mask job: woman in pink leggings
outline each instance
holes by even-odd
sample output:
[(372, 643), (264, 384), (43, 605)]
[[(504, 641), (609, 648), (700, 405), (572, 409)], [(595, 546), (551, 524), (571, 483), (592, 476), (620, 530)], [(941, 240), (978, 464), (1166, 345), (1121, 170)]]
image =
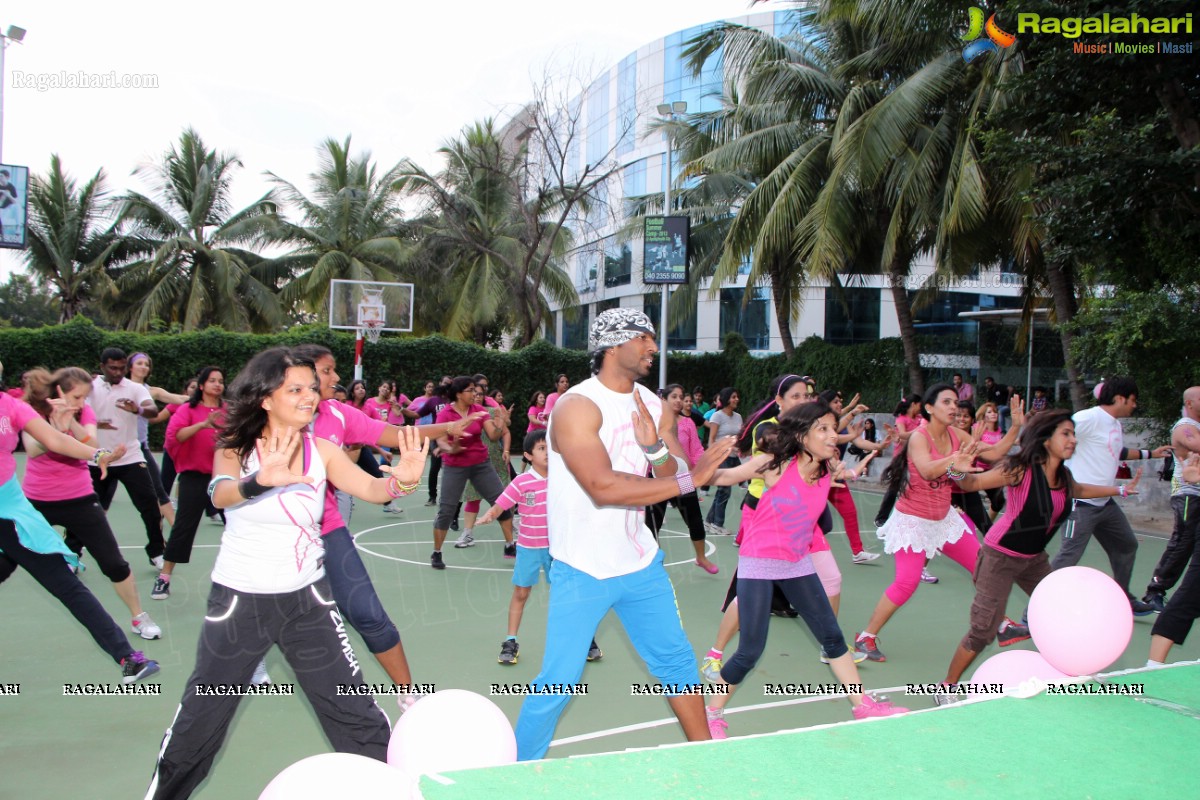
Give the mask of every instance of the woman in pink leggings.
[(940, 383), (930, 388), (923, 398), (922, 410), (929, 423), (912, 434), (902, 454), (898, 454), (884, 475), (898, 495), (895, 508), (877, 534), (885, 544), (884, 551), (894, 555), (896, 576), (879, 601), (866, 627), (856, 638), (855, 649), (877, 662), (887, 661), (878, 646), (878, 634), (894, 613), (911, 598), (920, 583), (921, 573), (927, 559), (939, 551), (973, 574), (980, 545), (964, 520), (951, 505), (951, 484), (971, 473), (983, 471), (973, 463), (978, 457), (992, 462), (1000, 458), (973, 441), (970, 434), (953, 428), (958, 399), (956, 390), (948, 384)]

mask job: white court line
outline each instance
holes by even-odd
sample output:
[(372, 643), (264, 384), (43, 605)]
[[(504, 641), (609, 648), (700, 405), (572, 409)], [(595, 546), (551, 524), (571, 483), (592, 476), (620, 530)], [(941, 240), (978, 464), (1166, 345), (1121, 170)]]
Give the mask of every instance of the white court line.
[[(671, 717), (623, 726), (554, 740), (550, 743), (551, 747), (577, 743), (619, 734), (654, 728), (677, 723), (677, 718)], [(845, 695), (821, 695), (758, 704), (725, 710), (726, 714), (745, 713), (816, 702), (847, 699)], [(901, 692), (906, 686), (872, 689), (868, 691), (872, 694)]]

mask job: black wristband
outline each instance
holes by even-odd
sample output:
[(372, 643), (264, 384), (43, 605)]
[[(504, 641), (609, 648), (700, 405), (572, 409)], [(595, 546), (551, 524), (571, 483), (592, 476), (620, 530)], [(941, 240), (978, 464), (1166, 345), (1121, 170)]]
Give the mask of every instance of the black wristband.
[(268, 491), (272, 487), (264, 486), (258, 483), (256, 478), (257, 472), (243, 477), (238, 483), (239, 492), (243, 498), (249, 500), (261, 495)]

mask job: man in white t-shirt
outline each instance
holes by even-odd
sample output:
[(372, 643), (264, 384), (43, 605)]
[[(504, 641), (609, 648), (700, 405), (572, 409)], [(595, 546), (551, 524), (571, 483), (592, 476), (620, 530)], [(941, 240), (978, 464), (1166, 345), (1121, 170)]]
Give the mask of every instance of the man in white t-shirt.
[(127, 378), (127, 356), (120, 348), (110, 347), (101, 352), (101, 375), (94, 379), (92, 391), (87, 401), (97, 418), (97, 437), (100, 448), (112, 449), (123, 444), (126, 449), (124, 456), (110, 465), (106, 477), (102, 478), (98, 468), (90, 467), (94, 489), (106, 511), (110, 507), (118, 482), (124, 486), (141, 517), (145, 527), (148, 543), (145, 548), (149, 561), (157, 569), (162, 569), (165, 544), (161, 529), (161, 514), (155, 489), (144, 459), (138, 438), (137, 421), (139, 415), (151, 419), (158, 415), (158, 410), (146, 387)]
[[(543, 665), (533, 684), (548, 691), (579, 684), (592, 637), (607, 611), (615, 611), (639, 654), (665, 694), (689, 741), (710, 739), (693, 650), (683, 631), (673, 590), (657, 542), (645, 522), (644, 507), (694, 490), (695, 485), (709, 481), (733, 445), (733, 436), (714, 443), (690, 474), (674, 432), (674, 421), (653, 392), (635, 382), (649, 374), (657, 348), (651, 321), (640, 311), (624, 308), (603, 311), (591, 326), (589, 337), (593, 377), (571, 388), (559, 400), (550, 418), (547, 511), (549, 547), (553, 563)], [(526, 698), (516, 728), (519, 761), (543, 758), (570, 694), (538, 694)]]
[[(1119, 420), (1131, 416), (1137, 407), (1137, 386), (1133, 378), (1119, 377), (1106, 380), (1099, 395), (1099, 406), (1074, 414), (1076, 449), (1066, 464), (1076, 482), (1115, 487), (1117, 469), (1122, 461), (1164, 457), (1171, 447), (1165, 446), (1152, 450), (1136, 450), (1123, 447), (1123, 430)], [(1138, 545), (1132, 530), (1120, 506), (1110, 498), (1090, 499), (1077, 499), (1063, 533), (1062, 544), (1051, 565), (1055, 569), (1077, 565), (1090, 539), (1094, 536), (1109, 556), (1114, 579), (1129, 597), (1135, 616), (1146, 616), (1154, 611), (1153, 607), (1130, 594), (1129, 586)]]

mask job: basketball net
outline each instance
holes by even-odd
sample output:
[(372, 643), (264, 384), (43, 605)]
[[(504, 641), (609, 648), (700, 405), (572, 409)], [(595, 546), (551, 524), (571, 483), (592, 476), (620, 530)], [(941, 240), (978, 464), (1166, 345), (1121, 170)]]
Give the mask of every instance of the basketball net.
[(364, 340), (373, 344), (378, 342), (381, 336), (383, 328), (383, 321), (379, 320), (365, 321), (361, 329)]

